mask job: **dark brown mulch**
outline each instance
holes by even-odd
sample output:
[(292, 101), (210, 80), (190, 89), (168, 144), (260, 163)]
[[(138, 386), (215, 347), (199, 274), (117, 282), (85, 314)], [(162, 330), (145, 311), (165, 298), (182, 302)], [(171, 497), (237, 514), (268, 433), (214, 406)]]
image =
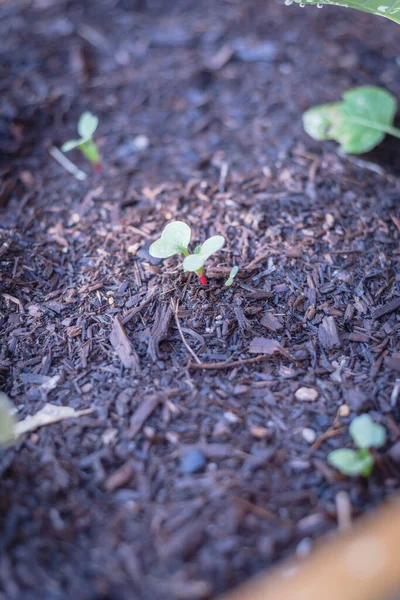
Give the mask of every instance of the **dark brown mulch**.
[[(95, 414), (39, 429), (0, 454), (0, 590), (8, 599), (196, 599), (212, 597), (288, 555), (308, 553), (318, 536), (337, 528), (337, 493), (345, 491), (355, 517), (379, 504), (398, 489), (399, 433), (399, 308), (400, 288), (398, 142), (388, 139), (369, 157), (339, 157), (333, 144), (315, 144), (301, 132), (301, 112), (315, 103), (337, 99), (341, 91), (357, 84), (381, 84), (400, 97), (398, 28), (388, 21), (349, 11), (290, 8), (259, 0), (92, 1), (20, 0), (0, 3), (0, 206), (1, 330), (0, 383), (18, 408), (20, 418), (38, 411), (45, 401), (81, 409), (95, 407)], [(147, 248), (168, 220), (178, 218), (192, 225), (195, 242), (217, 232), (227, 237), (226, 247), (209, 263), (207, 288), (182, 273), (174, 259), (161, 263), (150, 258)], [(343, 479), (326, 464), (327, 453), (340, 445), (350, 445), (347, 428), (352, 417), (366, 411), (386, 426), (390, 438), (369, 481)], [(50, 156), (49, 149), (73, 136), (77, 119), (88, 108), (101, 117), (97, 139), (104, 158), (104, 176), (94, 174), (77, 153), (70, 156), (88, 174), (85, 182), (74, 179)], [(231, 289), (222, 283), (234, 263), (241, 269)], [(149, 147), (138, 150), (138, 136), (148, 136)]]

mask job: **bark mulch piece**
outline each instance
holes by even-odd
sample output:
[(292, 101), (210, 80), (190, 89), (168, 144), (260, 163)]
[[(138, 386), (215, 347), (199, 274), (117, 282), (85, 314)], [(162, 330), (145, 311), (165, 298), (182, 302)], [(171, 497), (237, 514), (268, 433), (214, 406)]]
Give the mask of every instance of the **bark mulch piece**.
[[(94, 412), (38, 429), (0, 453), (0, 590), (7, 599), (199, 599), (213, 597), (291, 554), (307, 555), (319, 536), (338, 529), (340, 499), (346, 494), (352, 519), (392, 496), (399, 487), (399, 341), (400, 319), (398, 141), (388, 139), (368, 157), (341, 157), (334, 144), (313, 142), (302, 132), (301, 113), (314, 104), (337, 100), (344, 89), (361, 84), (383, 85), (400, 98), (398, 27), (393, 22), (346, 10), (286, 7), (277, 2), (208, 0), (66, 1), (0, 2), (0, 385), (15, 404), (19, 420), (40, 410), (46, 403)], [(175, 258), (161, 262), (150, 257), (148, 247), (170, 219), (182, 219), (193, 228), (193, 245), (216, 233), (226, 237), (226, 246), (208, 262), (208, 287), (183, 272)], [(354, 416), (367, 411), (388, 429), (388, 440), (370, 480), (345, 479), (327, 465), (328, 452), (351, 444), (347, 427)], [(68, 155), (80, 171), (72, 176), (49, 153), (75, 134), (78, 117), (89, 109), (101, 119), (96, 137), (103, 160), (103, 175), (96, 174), (76, 151)], [(223, 286), (233, 264), (240, 268), (232, 287)]]

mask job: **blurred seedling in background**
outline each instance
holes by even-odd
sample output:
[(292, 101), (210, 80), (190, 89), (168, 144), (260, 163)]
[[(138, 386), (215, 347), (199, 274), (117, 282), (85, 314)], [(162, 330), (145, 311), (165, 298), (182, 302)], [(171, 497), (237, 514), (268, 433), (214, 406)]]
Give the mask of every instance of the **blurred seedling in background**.
[(9, 400), (5, 393), (0, 392), (0, 446), (4, 446), (11, 443), (15, 440), (14, 429), (14, 420), (11, 402)]
[(400, 24), (400, 0), (392, 0), (388, 3), (384, 3), (380, 0), (302, 0), (285, 0), (285, 5), (290, 5), (294, 2), (298, 3), (302, 8), (306, 5), (317, 5), (320, 9), (325, 4), (330, 5), (341, 6), (347, 8), (351, 8), (385, 17), (394, 21)]
[(351, 436), (358, 450), (343, 448), (335, 450), (328, 455), (328, 463), (337, 469), (343, 474), (349, 476), (360, 476), (369, 477), (372, 471), (374, 463), (374, 457), (370, 450), (372, 448), (378, 448), (384, 445), (386, 438), (386, 432), (384, 427), (375, 423), (367, 413), (353, 419), (350, 425), (349, 430)]
[(97, 117), (89, 112), (84, 112), (81, 116), (78, 122), (77, 129), (80, 139), (74, 140), (70, 140), (64, 143), (61, 148), (62, 152), (66, 153), (74, 149), (79, 149), (89, 161), (93, 164), (96, 171), (101, 173), (102, 169), (100, 163), (100, 155), (96, 144), (93, 139), (93, 136), (98, 126), (99, 121)]
[(208, 284), (204, 273), (204, 264), (208, 258), (222, 248), (225, 242), (224, 238), (219, 235), (213, 236), (209, 238), (200, 246), (196, 247), (193, 254), (189, 253), (188, 248), (191, 236), (191, 228), (186, 224), (179, 221), (175, 221), (168, 224), (163, 231), (160, 238), (150, 245), (149, 254), (155, 258), (167, 258), (180, 253), (184, 255), (183, 265), (184, 271), (194, 272), (198, 275), (200, 282), (204, 285)]
[(370, 151), (383, 141), (386, 133), (400, 139), (400, 130), (392, 125), (397, 109), (396, 99), (387, 91), (375, 86), (363, 86), (343, 92), (343, 102), (319, 105), (306, 111), (303, 116), (303, 125), (307, 134), (317, 141), (328, 140), (333, 140), (339, 143), (342, 151), (349, 154), (361, 154)]
[(240, 269), (236, 266), (234, 266), (231, 270), (228, 278), (225, 283), (225, 286), (228, 287), (232, 286), (232, 285), (237, 274), (239, 270)]

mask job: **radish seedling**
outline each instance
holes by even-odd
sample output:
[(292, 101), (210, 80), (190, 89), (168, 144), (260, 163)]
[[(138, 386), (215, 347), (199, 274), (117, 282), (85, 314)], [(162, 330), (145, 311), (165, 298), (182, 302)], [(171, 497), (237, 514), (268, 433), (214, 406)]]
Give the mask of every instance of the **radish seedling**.
[(226, 288), (227, 287), (229, 287), (232, 285), (235, 278), (239, 270), (240, 269), (236, 266), (234, 266), (231, 270), (228, 278), (225, 283)]
[(375, 86), (363, 86), (343, 92), (343, 102), (320, 105), (305, 112), (303, 116), (303, 123), (306, 133), (316, 140), (334, 140), (339, 143), (343, 151), (350, 154), (360, 154), (370, 151), (381, 142), (387, 133), (400, 139), (400, 129), (394, 128), (393, 123), (397, 108), (396, 99), (387, 91)]
[(224, 245), (225, 241), (223, 237), (219, 235), (213, 236), (206, 240), (201, 246), (197, 246), (193, 254), (189, 254), (188, 248), (191, 236), (191, 228), (186, 224), (180, 221), (176, 221), (168, 224), (163, 231), (160, 238), (153, 243), (149, 249), (150, 255), (156, 258), (167, 258), (180, 253), (184, 255), (183, 267), (185, 271), (196, 272), (202, 284), (206, 286), (207, 282), (204, 272), (204, 265), (207, 259)]
[(96, 144), (93, 140), (93, 135), (98, 127), (98, 118), (89, 112), (85, 112), (81, 116), (78, 122), (77, 129), (81, 139), (75, 140), (69, 140), (62, 145), (61, 150), (66, 153), (76, 148), (79, 149), (92, 164), (97, 172), (101, 172), (100, 157), (98, 149)]
[(354, 418), (350, 425), (349, 430), (351, 436), (358, 450), (343, 448), (331, 452), (328, 456), (328, 463), (338, 469), (342, 474), (352, 476), (362, 476), (367, 477), (371, 474), (374, 463), (374, 457), (370, 450), (372, 448), (379, 448), (386, 442), (386, 430), (380, 425), (376, 424), (367, 413), (358, 417)]

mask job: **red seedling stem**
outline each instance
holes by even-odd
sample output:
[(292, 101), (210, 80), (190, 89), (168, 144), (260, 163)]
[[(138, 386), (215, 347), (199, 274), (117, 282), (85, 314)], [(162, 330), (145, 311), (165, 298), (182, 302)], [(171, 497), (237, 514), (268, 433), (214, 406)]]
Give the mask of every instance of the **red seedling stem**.
[(204, 274), (200, 274), (202, 275), (199, 275), (199, 279), (202, 285), (207, 285), (207, 280)]

